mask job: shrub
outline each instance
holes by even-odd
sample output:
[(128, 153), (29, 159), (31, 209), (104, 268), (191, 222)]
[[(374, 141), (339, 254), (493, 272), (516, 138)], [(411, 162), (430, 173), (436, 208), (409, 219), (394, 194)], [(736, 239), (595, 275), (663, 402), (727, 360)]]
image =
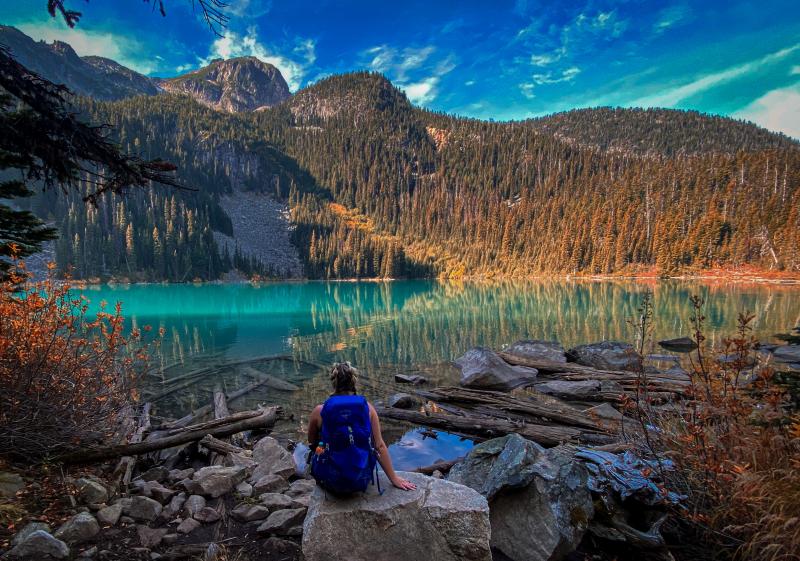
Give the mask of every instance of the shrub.
[(687, 495), (686, 510), (680, 511), (680, 517), (714, 552), (714, 557), (771, 561), (800, 560), (800, 419), (787, 391), (772, 367), (758, 358), (756, 339), (750, 335), (752, 315), (740, 314), (736, 335), (723, 340), (719, 348), (708, 349), (703, 332), (702, 300), (694, 297), (692, 325), (698, 348), (691, 356), (691, 385), (683, 401), (674, 408), (659, 408), (653, 405), (644, 390), (629, 405), (641, 421), (642, 446), (654, 454), (669, 456), (675, 462), (676, 470), (668, 475), (673, 489)]
[(88, 305), (85, 297), (71, 295), (68, 283), (56, 283), (52, 278), (36, 283), (30, 281), (20, 263), (7, 280), (0, 282), (0, 453), (8, 460), (27, 463), (57, 460), (60, 454), (107, 440), (117, 432), (123, 411), (136, 397), (136, 377), (147, 357), (140, 333), (135, 331), (126, 339), (123, 335), (123, 321), (118, 304), (111, 314), (103, 308), (94, 318), (87, 315)]

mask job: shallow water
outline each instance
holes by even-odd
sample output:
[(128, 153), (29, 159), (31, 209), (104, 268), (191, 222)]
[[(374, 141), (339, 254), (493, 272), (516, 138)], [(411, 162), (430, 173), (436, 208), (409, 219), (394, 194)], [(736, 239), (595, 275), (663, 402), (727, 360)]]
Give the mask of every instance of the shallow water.
[[(215, 386), (230, 392), (252, 382), (259, 372), (266, 372), (300, 385), (301, 390), (290, 393), (263, 388), (230, 405), (235, 411), (261, 403), (282, 403), (294, 417), (280, 430), (300, 439), (308, 410), (328, 396), (329, 386), (325, 369), (334, 361), (349, 360), (360, 369), (362, 391), (375, 401), (404, 388), (393, 383), (394, 372), (420, 372), (439, 384), (458, 382), (458, 371), (448, 363), (474, 345), (500, 348), (522, 338), (557, 339), (567, 346), (606, 339), (633, 340), (634, 335), (626, 320), (636, 317), (644, 292), (653, 291), (655, 308), (653, 339), (689, 335), (690, 296), (697, 293), (706, 301), (707, 335), (712, 343), (734, 330), (737, 313), (747, 311), (754, 313), (753, 333), (763, 340), (800, 322), (800, 287), (750, 284), (710, 284), (670, 281), (656, 283), (568, 281), (456, 283), (417, 280), (384, 282), (308, 282), (241, 284), (97, 286), (82, 290), (94, 309), (104, 300), (111, 304), (121, 300), (127, 327), (148, 325), (166, 330), (155, 360), (160, 368), (143, 382), (151, 396), (158, 393), (167, 379), (210, 365), (213, 373), (199, 378), (196, 383), (156, 402), (157, 413), (174, 416), (208, 403)], [(418, 440), (419, 433), (387, 424), (387, 437), (404, 468), (458, 455), (453, 441)], [(248, 365), (226, 366), (230, 360), (282, 356)]]

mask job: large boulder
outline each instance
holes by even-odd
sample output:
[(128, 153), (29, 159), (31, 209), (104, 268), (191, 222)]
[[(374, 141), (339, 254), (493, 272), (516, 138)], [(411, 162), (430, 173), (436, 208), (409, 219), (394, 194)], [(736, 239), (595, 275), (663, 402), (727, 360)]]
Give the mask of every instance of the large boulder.
[(240, 483), (246, 479), (247, 475), (247, 469), (242, 466), (233, 466), (229, 467), (221, 466), (208, 466), (202, 468), (195, 473), (192, 480), (185, 485), (187, 490), (191, 493), (216, 498), (230, 492)]
[(675, 352), (688, 353), (698, 348), (697, 343), (692, 339), (688, 337), (680, 337), (677, 338), (662, 340), (658, 342), (659, 346), (667, 350)]
[(9, 555), (13, 558), (28, 559), (38, 561), (42, 561), (48, 559), (63, 559), (69, 557), (70, 553), (68, 546), (62, 541), (55, 538), (45, 530), (40, 529), (32, 532), (28, 535), (10, 551)]
[(253, 449), (253, 459), (257, 465), (250, 479), (253, 484), (266, 475), (278, 475), (285, 478), (288, 478), (296, 474), (297, 470), (293, 455), (279, 444), (274, 438), (268, 437), (264, 437), (256, 443)]
[(572, 348), (567, 352), (568, 358), (579, 364), (602, 370), (617, 370), (638, 371), (643, 368), (643, 358), (629, 343), (609, 341), (582, 345)]
[(489, 390), (509, 391), (517, 387), (530, 385), (536, 381), (538, 373), (537, 369), (510, 365), (504, 361), (492, 349), (477, 347), (468, 351), (463, 355), (455, 360), (455, 364), (461, 368), (461, 385), (466, 387)]
[(491, 525), (491, 546), (515, 561), (557, 561), (564, 558), (578, 546), (594, 513), (585, 468), (574, 459), (574, 450), (566, 445), (548, 450), (515, 434), (510, 435), (485, 442), (475, 447), (462, 462), (455, 466), (448, 477), (450, 481), (467, 485), (489, 498)]
[(303, 552), (307, 561), (326, 561), (330, 559), (347, 559), (351, 561), (406, 561), (410, 559), (435, 559), (439, 561), (491, 561), (489, 542), (490, 534), (488, 505), (485, 498), (475, 491), (464, 486), (414, 473), (400, 472), (401, 476), (416, 484), (416, 491), (405, 491), (392, 487), (384, 475), (380, 475), (385, 494), (378, 495), (376, 488), (371, 485), (366, 493), (344, 498), (337, 498), (318, 487), (313, 493), (303, 529)]
[(81, 478), (76, 481), (76, 487), (78, 491), (78, 498), (85, 504), (99, 504), (107, 502), (109, 495), (105, 486), (98, 481), (88, 478)]
[(534, 340), (520, 340), (505, 349), (506, 353), (523, 358), (534, 360), (540, 360), (552, 362), (563, 363), (567, 362), (565, 351), (561, 344), (556, 341)]

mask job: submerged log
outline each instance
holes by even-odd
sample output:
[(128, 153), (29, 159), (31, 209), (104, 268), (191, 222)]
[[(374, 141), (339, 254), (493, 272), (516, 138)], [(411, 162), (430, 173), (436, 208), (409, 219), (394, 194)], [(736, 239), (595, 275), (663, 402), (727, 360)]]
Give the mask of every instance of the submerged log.
[(264, 385), (272, 389), (275, 389), (281, 391), (296, 391), (301, 389), (296, 385), (256, 369), (250, 366), (246, 366), (243, 368), (238, 369), (245, 374), (261, 380), (260, 385)]
[(142, 442), (124, 445), (117, 445), (77, 451), (58, 458), (65, 463), (91, 463), (121, 456), (132, 456), (172, 447), (199, 440), (208, 435), (220, 438), (248, 430), (267, 428), (271, 428), (282, 414), (281, 407), (274, 406), (262, 410), (237, 413), (225, 418), (169, 431), (166, 437)]
[(538, 424), (481, 416), (459, 416), (435, 414), (427, 415), (423, 413), (393, 408), (375, 407), (380, 417), (407, 422), (432, 428), (439, 429), (473, 438), (487, 439), (499, 437), (511, 433), (517, 433), (544, 446), (552, 447), (564, 442), (602, 444), (614, 440), (609, 436), (598, 432), (583, 430), (573, 427)]
[(427, 466), (422, 466), (410, 471), (420, 473), (431, 476), (436, 471), (443, 473), (447, 473), (456, 464), (462, 461), (465, 457), (461, 456), (460, 457), (447, 461), (439, 461)]

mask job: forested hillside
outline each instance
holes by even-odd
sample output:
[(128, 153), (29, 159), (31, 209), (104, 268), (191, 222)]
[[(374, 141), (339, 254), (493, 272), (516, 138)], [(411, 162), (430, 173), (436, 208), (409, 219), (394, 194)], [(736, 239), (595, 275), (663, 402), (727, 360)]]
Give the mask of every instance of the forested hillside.
[(426, 276), (518, 276), (548, 273), (607, 273), (648, 269), (671, 274), (685, 268), (752, 266), (800, 271), (800, 150), (795, 142), (748, 124), (686, 112), (597, 109), (577, 111), (525, 122), (497, 123), (458, 118), (420, 110), (379, 74), (354, 73), (329, 78), (301, 91), (278, 106), (253, 113), (221, 114), (188, 98), (164, 95), (111, 102), (81, 102), (90, 119), (111, 123), (124, 149), (150, 157), (160, 156), (177, 164), (182, 178), (198, 191), (140, 193), (105, 201), (96, 209), (84, 206), (78, 199), (56, 202), (53, 194), (43, 204), (63, 232), (57, 247), (59, 265), (74, 264), (78, 276), (122, 276), (167, 280), (214, 279), (233, 266), (250, 273), (281, 275), (239, 255), (220, 255), (211, 231), (230, 233), (230, 219), (219, 206), (219, 197), (240, 190), (262, 192), (290, 204), (294, 228), (291, 234), (310, 278)]

